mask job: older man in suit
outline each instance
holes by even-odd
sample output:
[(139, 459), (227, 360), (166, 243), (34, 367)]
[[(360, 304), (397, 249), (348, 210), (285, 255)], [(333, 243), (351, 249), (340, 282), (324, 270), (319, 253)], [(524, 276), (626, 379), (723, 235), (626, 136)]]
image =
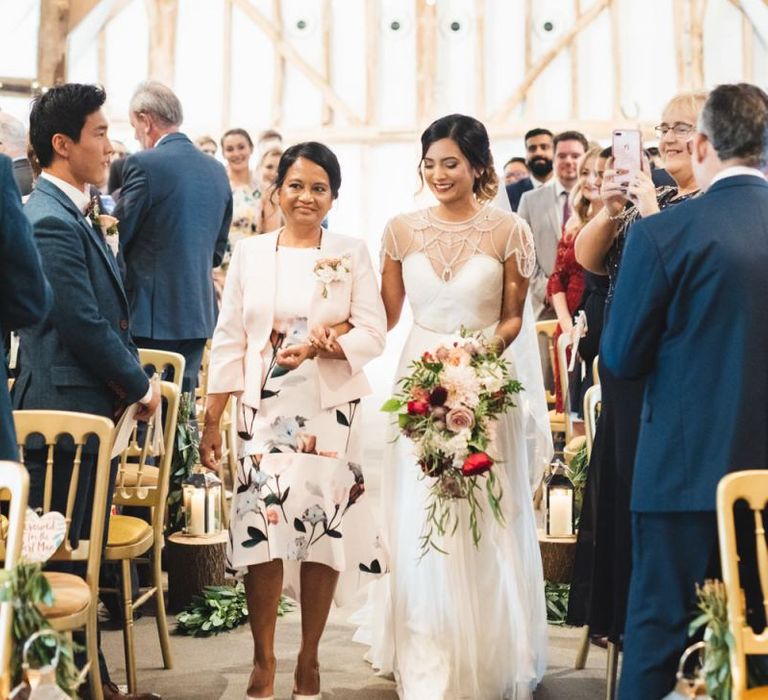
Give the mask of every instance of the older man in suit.
[(11, 115), (0, 111), (0, 154), (4, 154), (13, 160), (13, 176), (22, 196), (26, 196), (31, 193), (33, 186), (33, 173), (31, 165), (27, 157), (27, 134), (23, 123)]
[(161, 83), (150, 81), (139, 86), (130, 103), (130, 118), (137, 139), (145, 150), (127, 158), (124, 167), (121, 195), (114, 214), (120, 221), (120, 237), (127, 268), (126, 284), (135, 326), (133, 332), (137, 346), (178, 352), (186, 357), (184, 391), (195, 389), (205, 343), (212, 335), (216, 318), (212, 270), (220, 264), (225, 251), (232, 214), (232, 195), (226, 172), (220, 163), (199, 151), (179, 129), (183, 116), (181, 105), (176, 95)]
[(566, 131), (554, 136), (554, 161), (555, 177), (547, 184), (537, 189), (524, 193), (517, 213), (529, 223), (534, 239), (536, 251), (536, 268), (530, 282), (530, 290), (534, 313), (537, 319), (556, 317), (549, 306), (546, 297), (547, 281), (553, 270), (556, 256), (557, 245), (562, 235), (562, 227), (570, 213), (569, 195), (578, 178), (578, 162), (587, 150), (588, 144), (586, 139), (579, 131)]
[[(111, 145), (107, 135), (108, 125), (102, 106), (107, 96), (101, 88), (90, 85), (68, 84), (52, 88), (35, 100), (30, 117), (30, 140), (43, 170), (37, 185), (25, 207), (53, 293), (53, 306), (46, 320), (21, 332), (21, 371), (13, 390), (14, 407), (21, 409), (53, 409), (84, 412), (114, 418), (130, 403), (142, 402), (137, 416), (146, 420), (160, 403), (159, 387), (148, 380), (131, 339), (129, 307), (116, 259), (101, 230), (87, 215), (91, 201), (88, 184), (102, 179), (108, 165)], [(91, 505), (89, 498), (95, 476), (95, 445), (86, 445), (82, 455), (79, 491), (71, 526), (74, 540), (86, 534), (90, 524)], [(58, 445), (54, 455), (53, 499), (60, 511), (65, 501), (74, 455), (71, 443)], [(30, 474), (30, 502), (33, 506), (41, 504), (45, 469), (45, 448), (26, 451), (26, 464)], [(125, 695), (111, 682), (101, 654), (98, 659), (106, 698), (156, 699), (154, 694)], [(117, 463), (113, 461), (110, 479), (110, 503)]]
[[(7, 332), (31, 325), (44, 318), (51, 304), (51, 291), (43, 273), (39, 255), (32, 236), (30, 225), (22, 210), (19, 191), (13, 178), (11, 160), (0, 154), (0, 338)], [(19, 455), (13, 427), (5, 362), (0, 373), (0, 459), (17, 460)]]
[(694, 601), (695, 585), (719, 570), (715, 502), (718, 480), (732, 470), (766, 468), (768, 458), (768, 312), (768, 184), (761, 170), (768, 162), (768, 95), (754, 85), (740, 84), (715, 87), (703, 108), (692, 144), (694, 173), (704, 195), (635, 223), (629, 231), (620, 274), (601, 346), (600, 359), (613, 374), (628, 378), (647, 377), (632, 489), (633, 574), (630, 588), (620, 695), (622, 700), (662, 698), (674, 687), (676, 663), (686, 643), (686, 631)]

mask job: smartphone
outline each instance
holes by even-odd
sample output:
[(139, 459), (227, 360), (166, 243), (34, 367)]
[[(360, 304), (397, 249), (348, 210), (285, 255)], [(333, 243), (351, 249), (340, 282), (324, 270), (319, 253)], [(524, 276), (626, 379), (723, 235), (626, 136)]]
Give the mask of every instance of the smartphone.
[(624, 171), (629, 174), (633, 174), (642, 170), (642, 146), (641, 131), (634, 129), (613, 130), (612, 138), (613, 170)]

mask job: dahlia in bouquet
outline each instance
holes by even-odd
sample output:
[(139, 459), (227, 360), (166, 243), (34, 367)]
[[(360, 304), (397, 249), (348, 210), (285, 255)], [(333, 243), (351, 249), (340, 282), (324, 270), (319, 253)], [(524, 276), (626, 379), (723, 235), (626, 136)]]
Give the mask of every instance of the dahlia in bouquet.
[(480, 501), (483, 491), (491, 511), (499, 522), (504, 523), (501, 509), (502, 487), (493, 470), (496, 462), (493, 441), (497, 418), (514, 405), (513, 396), (522, 390), (522, 385), (511, 377), (507, 363), (480, 333), (470, 334), (462, 329), (461, 338), (425, 353), (410, 364), (410, 373), (399, 381), (400, 390), (381, 407), (383, 411), (397, 415), (400, 432), (412, 441), (423, 478), (430, 479), (425, 522), (421, 537), (422, 557), (431, 547), (445, 553), (434, 541), (436, 535), (454, 534), (458, 526), (459, 514), (453, 503), (457, 499), (466, 499), (469, 509), (469, 525), (475, 547), (481, 538), (480, 519), (483, 510)]

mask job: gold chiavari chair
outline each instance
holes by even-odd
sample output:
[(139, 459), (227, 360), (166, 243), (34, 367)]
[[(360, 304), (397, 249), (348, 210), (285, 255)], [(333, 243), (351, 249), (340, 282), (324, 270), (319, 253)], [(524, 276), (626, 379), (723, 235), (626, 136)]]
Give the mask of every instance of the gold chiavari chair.
[[(19, 562), (21, 552), (25, 513), (27, 508), (29, 482), (27, 470), (19, 463), (7, 461), (0, 461), (0, 500), (10, 500), (8, 515), (8, 525), (4, 540), (0, 536), (0, 557), (4, 562), (4, 568), (9, 571)], [(0, 697), (4, 698), (9, 696), (12, 681), (10, 669), (12, 642), (12, 634), (13, 612), (11, 603), (1, 603), (0, 608)]]
[(757, 562), (763, 607), (768, 611), (768, 547), (763, 521), (764, 512), (768, 501), (768, 470), (748, 470), (731, 473), (722, 478), (718, 485), (716, 502), (721, 566), (727, 597), (728, 627), (734, 643), (730, 646), (730, 666), (732, 681), (732, 700), (768, 700), (768, 686), (748, 688), (747, 655), (768, 655), (768, 629), (756, 634), (746, 619), (747, 602), (744, 595), (739, 570), (739, 556), (734, 513), (734, 507), (739, 500), (745, 502), (753, 514)]
[[(557, 320), (547, 320), (536, 322), (536, 332), (538, 337), (544, 337), (546, 340), (550, 366), (554, 368), (554, 358), (556, 352), (553, 339), (558, 324)], [(549, 412), (550, 429), (554, 433), (565, 433), (566, 429), (566, 419), (564, 414), (552, 408)], [(546, 389), (546, 398), (548, 406), (554, 406), (555, 402), (555, 397), (554, 393)]]
[(592, 451), (596, 429), (596, 425), (601, 405), (601, 386), (598, 384), (590, 387), (585, 394), (584, 399), (584, 413), (587, 451), (588, 458), (591, 458)]
[[(54, 449), (63, 436), (70, 436), (74, 444), (74, 456), (65, 507), (66, 530), (64, 540), (50, 561), (86, 562), (86, 579), (73, 574), (46, 571), (45, 575), (53, 591), (54, 605), (40, 607), (41, 612), (55, 630), (67, 632), (85, 627), (87, 657), (91, 663), (89, 676), (91, 697), (97, 700), (103, 700), (102, 685), (98, 662), (97, 619), (98, 584), (104, 537), (104, 529), (110, 470), (110, 455), (114, 426), (111, 420), (100, 416), (74, 412), (39, 410), (14, 410), (14, 422), (23, 462), (29, 438), (42, 437), (46, 452), (42, 511), (46, 514), (53, 509)], [(73, 512), (78, 495), (82, 455), (86, 443), (93, 435), (99, 442), (96, 456), (89, 538), (80, 538), (75, 549), (71, 543), (70, 530)]]
[[(164, 543), (164, 521), (180, 398), (180, 389), (174, 382), (162, 381), (161, 394), (164, 405), (163, 442), (163, 454), (157, 459), (157, 466), (147, 464), (153, 437), (151, 423), (147, 424), (147, 429), (142, 438), (135, 428), (130, 444), (121, 454), (115, 488), (114, 501), (116, 505), (148, 507), (151, 514), (151, 525), (142, 518), (115, 513), (110, 517), (105, 560), (121, 563), (121, 595), (123, 603), (123, 635), (127, 681), (130, 694), (136, 692), (136, 661), (134, 637), (134, 610), (153, 597), (155, 601), (157, 627), (164, 667), (170, 670), (172, 661), (162, 582), (161, 554)], [(151, 566), (151, 585), (135, 599), (133, 597), (130, 566), (132, 561)], [(151, 550), (151, 557), (144, 556)]]
[(563, 451), (563, 456), (565, 461), (568, 465), (585, 443), (587, 439), (583, 436), (574, 436), (571, 412), (569, 388), (568, 355), (567, 351), (572, 343), (569, 335), (561, 334), (557, 340), (558, 374), (555, 379), (559, 384), (563, 400), (564, 410), (563, 414), (565, 423), (564, 433), (565, 437), (565, 445)]

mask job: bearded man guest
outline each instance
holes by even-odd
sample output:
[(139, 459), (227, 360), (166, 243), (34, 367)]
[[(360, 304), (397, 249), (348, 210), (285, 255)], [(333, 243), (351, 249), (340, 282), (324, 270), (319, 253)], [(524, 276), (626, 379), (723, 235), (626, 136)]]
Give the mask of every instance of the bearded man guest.
[(225, 169), (219, 162), (203, 153), (179, 129), (183, 119), (182, 106), (177, 96), (162, 83), (151, 81), (139, 85), (130, 102), (130, 121), (144, 150), (128, 157), (125, 161), (121, 194), (113, 215), (120, 220), (120, 240), (126, 265), (126, 285), (134, 322), (133, 336), (138, 347), (172, 351), (184, 355), (186, 361), (183, 388), (185, 392), (194, 391), (206, 340), (212, 336), (216, 320), (216, 313), (212, 269), (220, 265), (225, 251), (232, 214), (232, 195)]
[[(13, 389), (13, 408), (66, 410), (100, 415), (112, 419), (131, 403), (142, 402), (137, 418), (148, 419), (160, 402), (159, 385), (150, 383), (138, 359), (137, 350), (131, 339), (129, 308), (115, 254), (87, 214), (91, 200), (88, 184), (102, 180), (106, 171), (112, 149), (108, 136), (108, 123), (102, 107), (106, 98), (104, 90), (94, 85), (68, 84), (51, 88), (35, 100), (30, 115), (30, 140), (43, 171), (24, 209), (31, 224), (44, 269), (53, 292), (53, 307), (45, 320), (20, 332), (21, 371)], [(74, 448), (60, 443), (54, 451), (53, 508), (63, 513), (75, 455)], [(43, 499), (47, 449), (29, 445), (24, 458), (30, 477), (30, 507), (41, 506)], [(71, 536), (76, 540), (88, 534), (93, 504), (85, 497), (77, 499), (71, 521)], [(92, 491), (96, 462), (96, 446), (87, 443), (82, 453), (79, 488), (84, 495)], [(101, 652), (98, 659), (89, 660), (100, 670), (104, 698), (157, 699), (155, 694), (124, 695), (111, 680)], [(117, 465), (113, 460), (106, 515), (108, 521)], [(76, 563), (70, 571), (84, 575), (84, 568)]]
[(506, 189), (512, 210), (517, 212), (521, 198), (524, 193), (542, 186), (551, 180), (553, 168), (553, 133), (547, 129), (541, 128), (535, 128), (528, 131), (525, 135), (524, 140), (526, 151), (526, 164), (529, 172), (526, 176), (515, 182), (506, 184)]

